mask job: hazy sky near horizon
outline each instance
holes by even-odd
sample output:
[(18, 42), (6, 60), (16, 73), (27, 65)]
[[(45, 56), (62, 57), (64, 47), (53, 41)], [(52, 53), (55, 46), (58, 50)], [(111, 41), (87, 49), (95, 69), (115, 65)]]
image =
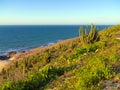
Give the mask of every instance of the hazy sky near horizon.
[(89, 23), (98, 24), (120, 24), (120, 0), (0, 0), (0, 25), (22, 25), (26, 24), (24, 25), (34, 24), (32, 25), (39, 24), (61, 24), (91, 24)]

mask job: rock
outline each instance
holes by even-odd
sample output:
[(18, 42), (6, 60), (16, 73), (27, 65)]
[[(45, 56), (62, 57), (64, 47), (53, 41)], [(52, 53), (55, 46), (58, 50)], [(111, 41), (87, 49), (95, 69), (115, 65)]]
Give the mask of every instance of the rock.
[(103, 89), (101, 90), (120, 90), (120, 82), (114, 82), (110, 80), (105, 80), (99, 83), (103, 86)]
[(21, 51), (18, 53), (25, 53), (27, 51)]
[(9, 52), (7, 54), (8, 59), (9, 58), (16, 54), (18, 52), (14, 51)]
[(0, 60), (7, 60), (8, 59), (6, 55), (2, 55), (4, 56), (0, 56)]

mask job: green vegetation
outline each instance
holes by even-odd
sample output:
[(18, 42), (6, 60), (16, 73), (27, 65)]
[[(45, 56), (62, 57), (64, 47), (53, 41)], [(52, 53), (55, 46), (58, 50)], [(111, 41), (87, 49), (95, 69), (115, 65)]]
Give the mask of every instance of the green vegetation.
[(112, 81), (116, 80), (120, 81), (120, 68), (118, 68), (120, 65), (120, 40), (116, 39), (116, 37), (120, 35), (120, 25), (110, 27), (99, 32), (97, 31), (96, 27), (92, 25), (89, 33), (88, 27), (86, 27), (85, 31), (81, 26), (80, 29), (80, 37), (77, 38), (68, 42), (63, 43), (56, 45), (51, 48), (44, 51), (40, 53), (37, 53), (33, 55), (18, 61), (13, 61), (7, 68), (3, 69), (1, 73), (0, 74), (0, 90), (100, 90), (104, 88), (106, 88), (105, 87), (102, 82), (107, 81), (105, 80)]

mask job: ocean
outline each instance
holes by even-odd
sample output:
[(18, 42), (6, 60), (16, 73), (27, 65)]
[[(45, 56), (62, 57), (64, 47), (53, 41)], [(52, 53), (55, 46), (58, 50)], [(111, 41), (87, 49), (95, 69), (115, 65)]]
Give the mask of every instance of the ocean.
[[(61, 40), (63, 40), (76, 37), (78, 36), (78, 30), (80, 26), (81, 25), (17, 25), (19, 26), (15, 25), (4, 25), (2, 26), (1, 24), (0, 29), (0, 55), (3, 55), (11, 51), (16, 51), (18, 52), (31, 49), (37, 47), (41, 46), (45, 46), (53, 44)], [(100, 30), (104, 29), (105, 28), (109, 27), (109, 25), (99, 25), (96, 27)], [(85, 27), (84, 25), (83, 27)]]

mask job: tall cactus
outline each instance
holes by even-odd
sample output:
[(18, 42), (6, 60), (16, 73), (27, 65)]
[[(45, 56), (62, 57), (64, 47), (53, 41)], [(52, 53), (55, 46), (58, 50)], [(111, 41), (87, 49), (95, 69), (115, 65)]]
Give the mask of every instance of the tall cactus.
[(89, 30), (88, 29), (88, 25), (86, 25), (85, 31), (85, 35), (88, 35)]
[(84, 37), (85, 33), (85, 32), (82, 26), (80, 26), (79, 31), (79, 36), (83, 35)]
[(91, 25), (90, 31), (87, 38), (88, 43), (92, 42), (92, 41), (94, 37), (95, 33), (94, 29), (95, 31), (95, 26)]
[(87, 38), (89, 44), (90, 43), (95, 43), (93, 42), (98, 41), (99, 37), (97, 28), (95, 27), (97, 26), (91, 25), (91, 28)]
[(86, 34), (85, 31), (81, 25), (79, 29), (79, 34), (81, 42), (84, 42), (85, 40), (86, 35), (85, 37)]

